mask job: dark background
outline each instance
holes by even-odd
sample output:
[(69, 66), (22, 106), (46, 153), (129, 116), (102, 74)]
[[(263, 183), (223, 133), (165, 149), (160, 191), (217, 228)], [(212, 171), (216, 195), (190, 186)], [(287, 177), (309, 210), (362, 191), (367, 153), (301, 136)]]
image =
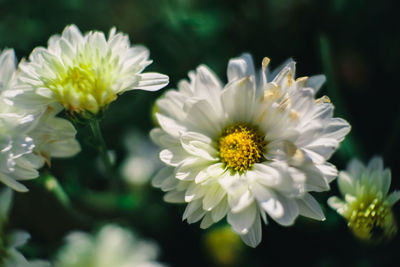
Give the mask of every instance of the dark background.
[[(263, 1), (209, 0), (159, 0), (128, 1), (124, 0), (25, 0), (0, 0), (0, 48), (14, 48), (19, 59), (26, 57), (35, 46), (45, 46), (50, 36), (63, 30), (66, 25), (75, 24), (84, 32), (95, 29), (107, 32), (113, 26), (130, 36), (132, 43), (146, 45), (150, 50), (153, 63), (147, 70), (168, 74), (171, 78), (169, 88), (175, 88), (178, 81), (187, 77), (187, 72), (202, 63), (209, 65), (224, 81), (228, 59), (250, 51), (259, 67), (263, 57), (268, 55), (274, 68), (290, 56), (297, 61), (297, 77), (324, 73), (328, 80), (319, 94), (328, 94), (336, 108), (336, 115), (347, 119), (352, 125), (351, 133), (331, 160), (340, 169), (344, 169), (349, 159), (357, 157), (365, 162), (374, 155), (383, 155), (386, 166), (391, 167), (393, 176), (391, 190), (399, 188), (400, 112), (398, 93), (399, 88), (400, 34), (398, 9), (393, 1), (351, 0), (267, 0)], [(144, 237), (158, 241), (162, 252), (160, 260), (172, 266), (217, 266), (204, 242), (208, 232), (180, 220), (185, 206), (163, 203), (161, 192), (148, 186), (128, 187), (119, 179), (111, 180), (104, 177), (95, 162), (96, 153), (91, 144), (89, 128), (78, 128), (83, 151), (73, 159), (52, 161), (51, 173), (55, 175), (72, 202), (66, 209), (54, 195), (43, 187), (44, 177), (26, 183), (31, 190), (28, 194), (16, 194), (10, 227), (26, 229), (32, 234), (31, 244), (23, 249), (26, 256), (52, 258), (66, 233), (75, 229), (94, 231), (101, 223), (116, 222), (131, 228)], [(392, 242), (375, 245), (361, 243), (355, 239), (347, 229), (345, 221), (326, 205), (326, 198), (337, 193), (336, 182), (332, 182), (332, 191), (315, 195), (323, 206), (328, 221), (317, 222), (301, 218), (297, 219), (295, 226), (288, 228), (278, 226), (271, 220), (268, 226), (263, 226), (263, 242), (255, 249), (242, 247), (236, 254), (236, 266), (398, 266), (400, 242), (398, 235)], [(162, 90), (155, 93), (137, 91), (127, 92), (111, 105), (102, 123), (102, 128), (108, 147), (116, 152), (118, 166), (127, 155), (122, 139), (127, 130), (135, 128), (146, 134), (152, 128), (151, 109), (155, 99), (162, 94)], [(393, 209), (398, 218), (400, 209), (398, 205)]]

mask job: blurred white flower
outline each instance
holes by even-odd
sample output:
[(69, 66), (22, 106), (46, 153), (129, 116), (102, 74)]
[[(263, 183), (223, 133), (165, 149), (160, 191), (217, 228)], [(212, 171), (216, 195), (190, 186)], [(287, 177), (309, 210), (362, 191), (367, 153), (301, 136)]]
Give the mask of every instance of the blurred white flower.
[(71, 115), (80, 115), (84, 118), (90, 118), (98, 113), (109, 104), (116, 99), (119, 94), (132, 89), (140, 89), (152, 91), (160, 89), (168, 84), (168, 76), (156, 73), (141, 73), (152, 61), (148, 59), (149, 55), (148, 49), (142, 46), (131, 46), (127, 35), (116, 32), (115, 28), (111, 29), (107, 40), (102, 32), (92, 31), (83, 35), (74, 24), (66, 27), (61, 35), (54, 35), (49, 39), (47, 48), (40, 47), (33, 50), (28, 61), (20, 64), (22, 85), (9, 95), (16, 102), (25, 106), (38, 105), (46, 105), (59, 102)]
[(78, 142), (75, 138), (76, 130), (72, 123), (65, 119), (57, 117), (55, 116), (61, 109), (57, 106), (48, 106), (40, 118), (37, 126), (30, 131), (29, 134), (33, 139), (35, 144), (34, 153), (41, 162), (42, 166), (44, 160), (49, 166), (51, 158), (57, 158), (70, 157), (80, 152), (80, 146)]
[(141, 133), (137, 131), (129, 131), (124, 140), (124, 145), (128, 152), (128, 155), (124, 161), (121, 166), (121, 172), (122, 176), (127, 183), (134, 185), (142, 185), (146, 183), (151, 179), (155, 172), (161, 168), (161, 162), (154, 160), (158, 154), (158, 147), (153, 144), (150, 140)]
[(115, 225), (106, 225), (94, 236), (80, 232), (73, 232), (66, 237), (66, 244), (60, 250), (57, 255), (54, 265), (56, 267), (161, 267), (163, 265), (155, 261), (158, 251), (156, 244), (138, 239), (132, 232), (128, 230)]
[(21, 231), (13, 231), (9, 233), (5, 233), (5, 225), (8, 219), (8, 215), (12, 202), (12, 191), (8, 188), (0, 191), (0, 266), (5, 267), (44, 267), (51, 265), (49, 263), (41, 260), (28, 261), (17, 249), (25, 244), (31, 236), (27, 232)]
[(13, 50), (4, 50), (0, 56), (0, 181), (18, 191), (27, 191), (28, 189), (16, 180), (26, 180), (36, 178), (38, 175), (37, 169), (43, 166), (46, 160), (50, 164), (50, 157), (66, 157), (71, 156), (80, 151), (80, 147), (78, 143), (75, 139), (76, 132), (71, 123), (64, 119), (59, 118), (55, 118), (56, 110), (50, 106), (48, 107), (38, 107), (35, 109), (26, 109), (12, 105), (5, 95), (14, 89), (17, 85), (16, 59)]
[(348, 221), (348, 226), (357, 237), (364, 240), (379, 240), (392, 238), (397, 233), (397, 227), (392, 210), (392, 206), (400, 199), (400, 191), (394, 191), (388, 195), (389, 189), (391, 182), (391, 172), (389, 168), (383, 169), (383, 161), (381, 157), (373, 157), (366, 167), (359, 160), (354, 159), (349, 163), (346, 171), (341, 171), (337, 181), (340, 192), (344, 198), (343, 200), (335, 196), (328, 199), (328, 204)]
[(315, 99), (315, 94), (325, 80), (324, 76), (305, 77), (294, 80), (295, 72), (295, 64), (292, 60), (270, 75), (267, 69), (269, 59), (264, 57), (261, 73), (256, 73), (251, 56), (245, 53), (242, 57), (233, 59), (229, 63), (227, 73), (229, 83), (225, 85), (205, 66), (199, 66), (195, 72), (189, 72), (190, 81), (181, 81), (178, 85), (178, 91), (172, 90), (166, 93), (157, 103), (159, 111), (156, 115), (160, 127), (152, 130), (151, 137), (161, 147), (160, 158), (166, 165), (154, 178), (153, 185), (169, 192), (164, 196), (167, 202), (188, 202), (183, 218), (192, 223), (202, 220), (200, 227), (205, 228), (227, 216), (227, 221), (242, 238), (245, 243), (255, 248), (261, 241), (261, 218), (267, 223), (266, 213), (278, 223), (285, 226), (292, 225), (299, 214), (304, 216), (319, 220), (324, 220), (323, 212), (317, 202), (308, 192), (329, 190), (329, 184), (337, 175), (337, 168), (327, 161), (350, 129), (349, 123), (339, 118), (333, 118), (333, 106), (327, 97)]

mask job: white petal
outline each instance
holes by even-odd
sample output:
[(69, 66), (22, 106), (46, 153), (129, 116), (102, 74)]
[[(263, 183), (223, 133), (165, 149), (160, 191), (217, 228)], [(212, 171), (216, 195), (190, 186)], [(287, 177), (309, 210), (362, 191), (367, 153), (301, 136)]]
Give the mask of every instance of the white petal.
[(211, 215), (214, 222), (217, 222), (222, 219), (226, 215), (229, 210), (229, 206), (226, 198), (222, 199), (219, 204), (211, 211)]
[(16, 68), (16, 58), (13, 50), (11, 49), (6, 49), (4, 50), (3, 50), (0, 56), (0, 82), (1, 82), (3, 86), (7, 86), (10, 80), (15, 72)]
[(343, 141), (344, 137), (350, 132), (351, 128), (350, 124), (346, 121), (340, 118), (331, 118), (328, 120), (328, 124), (324, 130), (323, 136), (327, 138), (333, 138), (340, 142)]
[(185, 194), (185, 200), (186, 202), (190, 202), (197, 199), (202, 198), (209, 189), (208, 186), (203, 186), (192, 182), (190, 186), (188, 188)]
[(365, 167), (362, 162), (357, 159), (352, 159), (348, 165), (347, 168), (347, 172), (349, 172), (349, 177), (353, 179), (359, 179), (356, 177), (360, 177), (362, 173), (365, 169)]
[(212, 140), (206, 136), (202, 134), (194, 132), (187, 132), (181, 135), (181, 143), (183, 148), (190, 154), (196, 156), (201, 157), (208, 160), (217, 160), (218, 152), (213, 146), (212, 144)]
[[(284, 226), (288, 226), (293, 225), (295, 220), (299, 214), (299, 209), (297, 205), (295, 200), (287, 198), (284, 196), (278, 194), (278, 199), (274, 200), (281, 203), (280, 204), (283, 208), (283, 216), (281, 217), (277, 217), (271, 216), (275, 221)], [(269, 212), (267, 214), (271, 215)]]
[(400, 201), (400, 191), (393, 191), (393, 192), (389, 194), (387, 198), (384, 200), (386, 201), (390, 204), (388, 205), (394, 205), (399, 199)]
[(258, 217), (257, 210), (257, 206), (255, 202), (254, 201), (251, 205), (241, 211), (237, 213), (233, 213), (232, 211), (228, 213), (227, 218), (228, 223), (232, 226), (233, 230), (239, 234), (244, 235), (242, 234), (247, 234), (250, 228), (253, 224), (256, 218), (257, 215)]
[(197, 69), (196, 78), (194, 84), (194, 90), (197, 96), (201, 97), (200, 98), (209, 100), (212, 105), (216, 111), (221, 112), (219, 97), (222, 86), (221, 82), (218, 78), (208, 67), (204, 65), (200, 65)]
[(338, 186), (340, 191), (342, 195), (349, 194), (355, 194), (355, 190), (356, 190), (355, 186), (354, 181), (350, 175), (346, 172), (345, 171), (341, 171), (339, 174), (338, 181)]
[(195, 179), (202, 170), (205, 173), (204, 171), (210, 163), (207, 161), (200, 158), (188, 158), (180, 165), (176, 168), (175, 177), (180, 180), (189, 181), (191, 181)]
[(135, 88), (136, 89), (140, 89), (148, 91), (155, 91), (160, 89), (166, 86), (169, 82), (169, 77), (163, 74), (147, 72), (148, 73), (143, 73), (139, 74), (140, 78), (139, 83)]
[(332, 209), (336, 209), (339, 214), (343, 214), (343, 212), (346, 206), (346, 203), (344, 201), (339, 198), (335, 196), (328, 198), (328, 204)]
[(13, 189), (20, 192), (25, 192), (29, 191), (27, 187), (13, 179), (4, 174), (0, 172), (0, 181), (2, 182)]
[(154, 142), (160, 146), (162, 147), (166, 147), (177, 146), (180, 144), (179, 140), (168, 134), (162, 129), (160, 128), (155, 128), (150, 131), (150, 136), (153, 142)]
[(248, 233), (243, 235), (241, 235), (241, 237), (244, 243), (249, 246), (254, 248), (257, 246), (258, 246), (262, 239), (262, 233), (260, 216), (256, 214), (256, 218), (253, 224), (248, 231)]
[(170, 147), (172, 148), (164, 149), (160, 152), (160, 160), (167, 164), (171, 166), (177, 166), (181, 163), (186, 159), (187, 159), (187, 155), (183, 150), (181, 147)]
[(223, 174), (226, 170), (226, 168), (223, 163), (216, 163), (214, 164), (209, 166), (206, 171), (209, 176), (212, 177), (217, 178), (223, 175)]
[(246, 54), (242, 54), (240, 58), (235, 58), (230, 60), (228, 64), (227, 72), (228, 82), (231, 82), (235, 80), (240, 79), (246, 76), (250, 75), (254, 75), (255, 73), (253, 60), (250, 54), (244, 53)]
[(174, 189), (178, 186), (179, 181), (180, 180), (176, 179), (172, 174), (165, 179), (164, 180), (161, 185), (161, 190), (166, 191), (170, 191)]
[(305, 194), (303, 198), (302, 199), (298, 199), (296, 200), (299, 210), (300, 215), (311, 218), (317, 220), (324, 221), (325, 217), (321, 208), (318, 202), (309, 194)]
[(385, 169), (382, 174), (381, 189), (383, 195), (386, 195), (388, 192), (390, 187), (391, 179), (391, 170), (389, 169)]
[(183, 191), (169, 191), (164, 197), (164, 201), (171, 203), (184, 203), (185, 201), (184, 196), (185, 198), (185, 192)]
[(155, 115), (160, 126), (163, 130), (174, 137), (178, 138), (180, 137), (180, 133), (185, 131), (187, 129), (174, 120), (159, 113), (156, 113)]
[(72, 44), (79, 44), (83, 42), (83, 37), (80, 31), (76, 26), (77, 25), (68, 25), (64, 30), (62, 34), (62, 37), (66, 39)]
[(187, 204), (187, 205), (183, 214), (182, 219), (183, 220), (187, 219), (190, 216), (202, 206), (202, 201), (200, 200), (196, 200)]
[(333, 153), (337, 148), (339, 146), (339, 142), (336, 140), (332, 138), (319, 138), (311, 142), (306, 148), (310, 149), (324, 157), (325, 159), (329, 159)]
[(200, 225), (201, 230), (202, 229), (206, 229), (210, 227), (214, 222), (211, 217), (210, 213), (207, 213), (204, 217)]
[(255, 84), (254, 77), (250, 76), (247, 76), (239, 80), (235, 80), (227, 85), (223, 91), (221, 96), (222, 104), (229, 117), (231, 118), (232, 122), (249, 121), (252, 117), (254, 113), (255, 108)]
[(325, 83), (326, 79), (325, 75), (321, 74), (319, 75), (315, 75), (308, 78), (306, 82), (306, 87), (310, 87), (314, 89), (315, 93), (317, 93), (324, 83)]
[(252, 171), (248, 171), (248, 176), (252, 177), (258, 181), (260, 183), (266, 186), (271, 187), (278, 185), (281, 181), (282, 178), (280, 173), (274, 168), (265, 164), (254, 164)]
[(369, 162), (367, 167), (370, 172), (376, 171), (380, 173), (381, 172), (383, 171), (383, 161), (382, 157), (378, 156), (374, 156)]
[(158, 171), (158, 172), (154, 177), (152, 180), (152, 185), (159, 188), (163, 184), (164, 180), (171, 176), (172, 176), (173, 170), (173, 169), (169, 167), (165, 167)]
[(218, 134), (222, 127), (219, 117), (215, 111), (212, 105), (206, 100), (197, 100), (190, 104), (190, 108), (188, 110), (187, 116), (186, 120), (187, 124), (191, 125), (193, 129), (208, 136), (215, 136)]
[(195, 200), (197, 201), (190, 202), (186, 208), (184, 213), (183, 216), (183, 220), (187, 219), (187, 222), (190, 224), (194, 223), (198, 221), (204, 216), (206, 212), (201, 208), (201, 201), (199, 200)]
[(249, 189), (245, 189), (247, 190), (240, 192), (241, 190), (238, 192), (234, 194), (228, 194), (228, 201), (229, 205), (231, 208), (232, 212), (239, 212), (245, 209), (250, 205), (253, 203), (254, 199)]
[(226, 192), (218, 185), (220, 184), (214, 184), (216, 185), (212, 185), (210, 189), (205, 193), (203, 200), (203, 209), (207, 211), (210, 211), (216, 207), (224, 197), (226, 194)]

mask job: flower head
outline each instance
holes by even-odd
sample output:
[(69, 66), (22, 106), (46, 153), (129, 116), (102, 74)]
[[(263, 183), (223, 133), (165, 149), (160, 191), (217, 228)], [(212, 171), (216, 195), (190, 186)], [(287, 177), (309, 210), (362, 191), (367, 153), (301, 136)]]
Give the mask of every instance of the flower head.
[(333, 108), (327, 97), (315, 100), (315, 95), (324, 81), (324, 76), (294, 79), (295, 71), (295, 63), (290, 61), (276, 72), (271, 74), (267, 68), (269, 58), (263, 60), (261, 74), (256, 73), (251, 56), (244, 53), (243, 57), (232, 59), (229, 63), (227, 73), (229, 82), (225, 85), (204, 65), (189, 73), (190, 81), (181, 81), (178, 85), (178, 90), (169, 91), (157, 102), (158, 112), (156, 116), (160, 127), (152, 130), (151, 137), (161, 147), (160, 158), (167, 166), (158, 173), (153, 180), (153, 185), (167, 192), (164, 200), (172, 202), (187, 202), (187, 207), (182, 218), (191, 223), (202, 220), (200, 227), (205, 228), (227, 216), (227, 221), (249, 246), (257, 246), (261, 240), (261, 218), (267, 223), (266, 214), (281, 225), (292, 225), (298, 214), (323, 221), (324, 216), (317, 202), (308, 192), (315, 191), (324, 191), (329, 189), (329, 184), (337, 175), (336, 167), (327, 161), (351, 128), (347, 122), (338, 118), (332, 118)]
[(81, 150), (78, 143), (75, 139), (76, 132), (71, 123), (64, 119), (54, 117), (57, 112), (56, 108), (50, 107), (38, 107), (29, 109), (13, 106), (5, 96), (17, 86), (17, 81), (16, 62), (13, 50), (4, 50), (0, 55), (0, 181), (18, 191), (27, 191), (28, 189), (16, 180), (24, 180), (36, 178), (38, 175), (37, 169), (43, 166), (44, 162), (50, 163), (51, 157), (65, 157), (72, 156)]
[(16, 249), (25, 244), (31, 236), (27, 232), (21, 231), (14, 231), (7, 233), (5, 232), (6, 228), (5, 226), (7, 222), (8, 218), (8, 214), (11, 207), (12, 201), (12, 193), (14, 192), (7, 188), (0, 191), (0, 266), (4, 266), (6, 267), (10, 266), (27, 267), (47, 267), (51, 265), (47, 262), (39, 260), (29, 261)]
[(134, 89), (157, 90), (165, 86), (168, 82), (168, 76), (156, 73), (142, 73), (145, 67), (149, 65), (152, 61), (148, 59), (149, 55), (148, 49), (142, 46), (131, 46), (127, 35), (116, 32), (115, 28), (111, 29), (107, 40), (102, 32), (92, 31), (83, 35), (74, 24), (66, 27), (61, 35), (54, 35), (49, 40), (47, 48), (39, 47), (30, 54), (29, 61), (20, 63), (21, 75), (20, 79), (24, 84), (13, 94), (18, 96), (15, 101), (20, 102), (25, 105), (59, 103), (73, 116), (78, 115), (84, 118), (90, 118), (100, 113), (123, 92)]
[(394, 191), (388, 195), (391, 179), (391, 170), (383, 168), (383, 161), (381, 157), (373, 157), (366, 167), (358, 159), (353, 159), (349, 164), (346, 171), (339, 172), (338, 184), (340, 192), (344, 197), (344, 201), (335, 196), (329, 199), (327, 203), (348, 221), (348, 226), (357, 237), (363, 240), (376, 240), (389, 239), (395, 235), (397, 231), (397, 227), (392, 210), (392, 206), (400, 199), (400, 191)]
[(141, 267), (161, 267), (162, 265), (154, 261), (158, 253), (158, 248), (154, 243), (147, 241), (143, 241), (137, 238), (133, 233), (128, 230), (115, 225), (106, 225), (94, 236), (85, 233), (77, 232), (73, 232), (66, 237), (66, 244), (59, 250), (54, 267), (126, 267), (130, 266)]

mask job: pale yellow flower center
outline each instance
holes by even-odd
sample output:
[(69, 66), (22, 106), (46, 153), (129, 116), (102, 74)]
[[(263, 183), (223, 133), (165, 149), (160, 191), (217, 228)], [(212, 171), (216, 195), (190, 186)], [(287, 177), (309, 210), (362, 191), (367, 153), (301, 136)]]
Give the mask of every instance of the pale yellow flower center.
[(117, 95), (110, 91), (111, 81), (106, 73), (100, 73), (100, 71), (96, 71), (89, 65), (80, 64), (69, 68), (65, 71), (59, 73), (57, 78), (44, 81), (45, 86), (53, 92), (57, 101), (63, 105), (70, 113), (79, 113), (83, 111), (88, 111), (95, 114), (103, 107), (116, 99)]
[(368, 201), (361, 201), (353, 204), (352, 211), (349, 215), (348, 221), (348, 225), (355, 235), (364, 240), (368, 240), (374, 237), (374, 234), (378, 236), (383, 234), (383, 236), (390, 237), (397, 232), (397, 228), (390, 206), (384, 203), (380, 199), (376, 198)]
[(257, 127), (251, 126), (245, 123), (237, 123), (224, 129), (218, 140), (218, 145), (219, 155), (221, 162), (225, 163), (228, 168), (234, 171), (243, 172), (251, 168), (256, 163), (264, 162), (265, 143), (264, 136)]

